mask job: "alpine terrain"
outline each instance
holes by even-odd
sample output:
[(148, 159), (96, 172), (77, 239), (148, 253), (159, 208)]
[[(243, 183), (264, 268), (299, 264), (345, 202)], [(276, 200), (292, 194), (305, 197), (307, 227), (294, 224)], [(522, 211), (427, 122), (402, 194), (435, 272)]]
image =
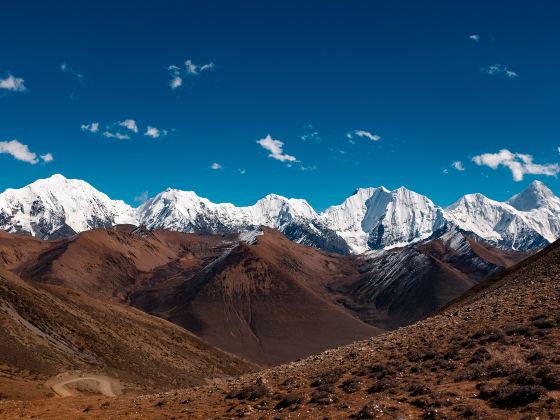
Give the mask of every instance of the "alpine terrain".
[(405, 246), (458, 229), (506, 250), (526, 251), (537, 250), (552, 242), (560, 236), (560, 200), (541, 182), (535, 181), (524, 191), (514, 196), (506, 202), (497, 202), (479, 194), (466, 195), (445, 209), (436, 205), (428, 198), (403, 187), (390, 191), (383, 187), (359, 189), (342, 203), (318, 213), (304, 200), (286, 198), (271, 193), (250, 207), (238, 207), (230, 203), (215, 204), (191, 191), (169, 189), (149, 199), (137, 208), (133, 208), (121, 201), (111, 199), (83, 181), (67, 179), (60, 175), (55, 175), (50, 178), (37, 181), (20, 189), (8, 189), (0, 195), (0, 229), (14, 233), (26, 234), (45, 239), (52, 239), (96, 228), (125, 224), (143, 225), (150, 229), (164, 229), (182, 232), (209, 234), (238, 233), (253, 230), (261, 225), (280, 230), (291, 240), (329, 252), (359, 254), (371, 250), (387, 249)]
[(486, 280), (433, 316), (404, 328), (331, 350), (294, 362), (204, 387), (132, 398), (107, 399), (87, 397), (77, 397), (62, 404), (53, 398), (31, 404), (10, 401), (0, 402), (0, 413), (28, 417), (53, 418), (74, 418), (82, 415), (86, 409), (89, 418), (130, 417), (134, 412), (150, 418), (188, 417), (193, 418), (229, 418), (238, 417), (261, 418), (438, 418), (558, 418), (560, 414), (560, 349), (557, 344), (560, 339), (560, 244), (556, 242), (523, 262)]

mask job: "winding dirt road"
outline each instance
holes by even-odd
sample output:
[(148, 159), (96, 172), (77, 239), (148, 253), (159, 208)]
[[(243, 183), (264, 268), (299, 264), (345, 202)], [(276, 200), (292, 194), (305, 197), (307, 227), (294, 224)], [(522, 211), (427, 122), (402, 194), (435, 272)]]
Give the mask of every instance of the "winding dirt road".
[(105, 396), (114, 397), (120, 394), (120, 387), (117, 381), (109, 377), (94, 375), (88, 376), (68, 377), (60, 379), (54, 379), (49, 382), (50, 389), (61, 397), (65, 397), (81, 395), (79, 391), (67, 387), (67, 385), (85, 381), (95, 382), (97, 384), (90, 390)]

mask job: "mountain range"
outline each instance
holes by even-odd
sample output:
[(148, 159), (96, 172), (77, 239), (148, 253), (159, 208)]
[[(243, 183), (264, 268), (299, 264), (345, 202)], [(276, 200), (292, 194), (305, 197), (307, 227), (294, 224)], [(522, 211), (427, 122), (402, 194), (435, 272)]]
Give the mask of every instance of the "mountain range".
[[(48, 397), (51, 391), (59, 395), (97, 393), (108, 395), (162, 391), (213, 381), (212, 389), (221, 389), (224, 377), (293, 361), (263, 380), (254, 379), (260, 390), (268, 383), (281, 389), (275, 405), (286, 396), (284, 390), (304, 392), (305, 404), (330, 407), (335, 398), (345, 398), (328, 384), (310, 385), (308, 378), (328, 373), (313, 360), (324, 361), (329, 370), (356, 359), (368, 343), (392, 343), (379, 363), (390, 364), (390, 371), (404, 365), (417, 381), (427, 381), (440, 366), (452, 367), (445, 355), (432, 361), (422, 325), (423, 319), (451, 304), (453, 323), (442, 322), (429, 334), (443, 344), (441, 352), (464, 345), (446, 342), (450, 328), (458, 332), (495, 319), (496, 310), (507, 321), (508, 304), (497, 305), (500, 294), (464, 311), (456, 298), (486, 295), (495, 280), (516, 272), (533, 274), (531, 263), (558, 232), (558, 198), (538, 181), (503, 204), (478, 194), (466, 196), (444, 210), (427, 198), (403, 188), (392, 191), (382, 188), (361, 189), (339, 205), (317, 214), (305, 201), (270, 195), (249, 207), (212, 203), (191, 192), (167, 190), (135, 208), (111, 199), (85, 182), (56, 175), (18, 190), (8, 190), (0, 195), (0, 206), (4, 232), (0, 232), (0, 284), (1, 366), (0, 394), (12, 399)], [(369, 357), (354, 370), (345, 365), (349, 375), (338, 387), (359, 390), (366, 377), (379, 373)], [(540, 300), (527, 303), (515, 297), (515, 291), (504, 289), (515, 303), (516, 316), (527, 310), (537, 313)], [(243, 377), (228, 388), (226, 401), (237, 399), (237, 386), (246, 386)], [(336, 357), (310, 356), (343, 344), (354, 350), (331, 350)], [(427, 364), (418, 366), (415, 348), (422, 349)], [(292, 386), (287, 371), (308, 381)], [(536, 293), (525, 280), (518, 287)], [(557, 255), (558, 245), (545, 248)], [(556, 267), (545, 265), (554, 276)], [(234, 402), (235, 411), (246, 407)], [(492, 347), (492, 355), (503, 350)], [(463, 364), (453, 366), (462, 373)], [(413, 331), (411, 341), (405, 331)], [(368, 342), (349, 343), (369, 338)]]
[(164, 319), (195, 334), (211, 345), (262, 366), (286, 362), (412, 323), (428, 315), (477, 284), (486, 276), (503, 270), (525, 257), (527, 253), (500, 249), (477, 240), (456, 229), (434, 238), (399, 247), (356, 255), (329, 253), (291, 241), (277, 230), (264, 227), (240, 234), (204, 235), (117, 224), (114, 228), (94, 229), (54, 240), (46, 240), (0, 232), (0, 266), (33, 285), (55, 286), (75, 291), (92, 299), (131, 306)]
[[(0, 400), (0, 418), (162, 418), (351, 418), (362, 419), (385, 418), (418, 418), (429, 419), (462, 418), (497, 419), (560, 418), (560, 358), (558, 342), (560, 338), (560, 242), (556, 242), (521, 262), (484, 280), (430, 316), (414, 324), (288, 363), (250, 373), (252, 369), (222, 354), (220, 359), (228, 369), (250, 372), (236, 378), (212, 381), (209, 385), (138, 396), (134, 393), (114, 398), (87, 395), (88, 376), (80, 378), (79, 395), (72, 398), (44, 398), (33, 402)], [(261, 253), (271, 246), (275, 249), (289, 247), (301, 253), (298, 244), (277, 242), (279, 233), (266, 232), (247, 238), (246, 245), (239, 247), (238, 268), (232, 272), (232, 281), (239, 286), (238, 302), (249, 286), (247, 279), (263, 258), (273, 265), (285, 260), (292, 251), (282, 254), (279, 260)], [(56, 332), (62, 328), (84, 330), (75, 323), (67, 325), (58, 318), (41, 323), (36, 313), (52, 306), (52, 298), (44, 293), (34, 298), (41, 306), (25, 306), (28, 295), (0, 290), (0, 303), (9, 308), (7, 318), (17, 327), (18, 314), (60, 340)], [(427, 243), (409, 245), (424, 255), (451, 260), (455, 258), (445, 247), (464, 253), (473, 239), (453, 233)], [(102, 329), (101, 337), (92, 329), (90, 338), (104, 343), (105, 336), (131, 334), (113, 324), (115, 307), (106, 305), (104, 314), (84, 312), (88, 322), (94, 322), (100, 314), (107, 317), (107, 321), (92, 326)], [(225, 268), (219, 266), (203, 301), (199, 302), (200, 314), (210, 307), (202, 304), (219, 301), (219, 289), (230, 291), (229, 297), (235, 300), (234, 285), (219, 277)], [(59, 288), (56, 295), (65, 302), (77, 300), (67, 318), (69, 323), (84, 298), (74, 298), (68, 289)], [(163, 334), (142, 346), (162, 346), (162, 351), (154, 353), (154, 358), (168, 350), (170, 336)], [(250, 302), (258, 298), (256, 294), (247, 294), (245, 315), (251, 320)], [(15, 379), (27, 374), (20, 363), (10, 371)], [(0, 390), (13, 394), (13, 381), (3, 388), (7, 378), (3, 375), (0, 381)], [(88, 341), (82, 354), (88, 355), (100, 348)], [(127, 326), (140, 329), (135, 333), (143, 338), (145, 331), (141, 324)], [(157, 358), (152, 361), (151, 371), (156, 370), (162, 365)], [(133, 364), (133, 376), (147, 367)], [(321, 262), (312, 257), (305, 271)], [(37, 383), (26, 379), (26, 393)], [(223, 315), (236, 317), (227, 304)], [(9, 360), (11, 365), (18, 355), (11, 352)], [(487, 252), (474, 244), (472, 248), (483, 254)], [(25, 367), (32, 370), (38, 369), (29, 362)], [(492, 258), (501, 260), (505, 255), (495, 254)], [(285, 281), (285, 273), (281, 273), (278, 283)], [(270, 302), (264, 300), (261, 309), (266, 309)], [(289, 266), (297, 270), (292, 256)], [(393, 248), (382, 253), (401, 252)], [(3, 338), (0, 348), (4, 349), (6, 342)], [(0, 319), (7, 316), (0, 309)], [(415, 267), (412, 262), (404, 271)], [(260, 287), (265, 291), (268, 280)], [(118, 374), (113, 367), (109, 374)], [(307, 248), (311, 254), (320, 252)], [(249, 247), (264, 248), (248, 251)], [(291, 331), (292, 337), (301, 331)], [(240, 276), (242, 266), (246, 273)]]
[(124, 224), (142, 225), (150, 229), (165, 229), (183, 232), (210, 234), (236, 233), (253, 230), (261, 225), (280, 230), (292, 241), (327, 251), (345, 254), (360, 254), (370, 250), (390, 249), (404, 246), (441, 235), (454, 229), (464, 231), (503, 249), (526, 251), (540, 249), (560, 236), (560, 200), (541, 181), (535, 181), (525, 190), (504, 202), (495, 201), (480, 194), (467, 194), (446, 208), (439, 207), (428, 198), (403, 187), (390, 191), (384, 187), (358, 189), (340, 205), (331, 206), (319, 214), (304, 199), (290, 199), (274, 194), (268, 195), (251, 206), (239, 207), (229, 203), (217, 204), (198, 196), (195, 192), (167, 189), (135, 208), (119, 200), (113, 200), (84, 181), (66, 178), (61, 175), (54, 175), (49, 178), (38, 180), (20, 189), (8, 189), (0, 194), (0, 229), (12, 233), (28, 234), (43, 239), (55, 239), (92, 229)]

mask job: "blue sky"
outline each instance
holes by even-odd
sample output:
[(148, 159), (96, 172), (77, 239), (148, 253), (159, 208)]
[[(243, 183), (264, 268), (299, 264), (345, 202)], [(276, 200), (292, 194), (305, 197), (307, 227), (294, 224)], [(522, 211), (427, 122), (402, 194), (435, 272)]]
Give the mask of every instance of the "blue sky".
[[(558, 114), (560, 102), (560, 3), (552, 1), (348, 1), (291, 1), (197, 2), (182, 1), (106, 2), (102, 1), (12, 2), (2, 5), (0, 71), (0, 189), (22, 186), (38, 178), (57, 173), (85, 180), (111, 196), (133, 203), (147, 191), (150, 196), (168, 187), (193, 190), (213, 200), (249, 204), (268, 193), (305, 198), (318, 210), (341, 201), (359, 187), (384, 185), (392, 189), (403, 185), (428, 196), (441, 205), (448, 205), (464, 193), (479, 191), (495, 199), (505, 199), (538, 178), (558, 193), (560, 130)], [(96, 134), (87, 130), (91, 123), (98, 123)]]

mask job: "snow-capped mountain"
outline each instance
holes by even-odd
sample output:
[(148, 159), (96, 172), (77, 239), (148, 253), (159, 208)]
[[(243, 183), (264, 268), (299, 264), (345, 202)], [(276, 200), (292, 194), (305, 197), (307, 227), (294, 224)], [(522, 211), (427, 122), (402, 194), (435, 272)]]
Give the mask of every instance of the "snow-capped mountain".
[(517, 210), (523, 213), (530, 223), (547, 241), (551, 242), (560, 237), (560, 224), (558, 220), (560, 217), (560, 198), (556, 197), (552, 191), (539, 181), (533, 181), (527, 189), (509, 199), (508, 203)]
[(501, 247), (522, 250), (534, 249), (544, 246), (560, 237), (560, 200), (544, 184), (535, 180), (526, 190), (514, 196), (506, 202), (499, 202), (490, 199), (481, 194), (470, 194), (464, 196), (445, 210), (445, 216), (448, 221), (466, 231), (472, 232), (482, 238)]
[(67, 179), (61, 175), (54, 175), (47, 179), (39, 180), (21, 189), (9, 189), (0, 194), (0, 229), (14, 233), (23, 233), (50, 239), (94, 228), (125, 224), (143, 225), (150, 229), (167, 229), (185, 232), (210, 233), (238, 233), (250, 231), (261, 225), (277, 229), (296, 242), (333, 252), (344, 253), (362, 253), (369, 250), (395, 248), (440, 236), (449, 230), (457, 228), (506, 249), (530, 250), (539, 248), (560, 237), (560, 200), (541, 182), (535, 181), (529, 187), (506, 202), (494, 201), (481, 194), (466, 195), (444, 210), (424, 196), (402, 187), (392, 191), (383, 187), (359, 189), (342, 203), (317, 214), (306, 200), (286, 198), (272, 193), (250, 206), (239, 207), (229, 203), (214, 203), (190, 191), (168, 189), (148, 200), (136, 209), (121, 201), (111, 199), (84, 181)]
[(216, 233), (244, 230), (247, 226), (264, 225), (275, 228), (279, 228), (286, 224), (296, 220), (313, 220), (318, 216), (306, 200), (289, 199), (273, 194), (268, 195), (252, 206), (238, 207), (230, 203), (214, 203), (205, 198), (199, 197), (195, 192), (168, 189), (141, 205), (138, 210), (139, 219), (150, 229), (168, 229), (189, 232)]
[(138, 219), (150, 229), (167, 229), (185, 232), (210, 233), (226, 233), (247, 231), (262, 225), (277, 229), (281, 231), (294, 241), (329, 251), (344, 253), (349, 251), (347, 244), (320, 221), (316, 212), (305, 200), (297, 199), (290, 199), (274, 194), (268, 195), (251, 206), (237, 207), (230, 203), (214, 203), (205, 198), (199, 197), (195, 192), (168, 189), (141, 205), (137, 211)]
[(401, 246), (427, 238), (444, 226), (445, 222), (442, 209), (426, 197), (402, 187), (392, 191), (380, 187), (359, 189), (340, 205), (330, 207), (319, 217), (347, 242), (354, 253), (360, 253), (370, 249), (380, 249)]
[(67, 179), (61, 175), (54, 175), (50, 178), (38, 180), (27, 186), (20, 189), (8, 189), (0, 195), (0, 229), (14, 233), (25, 233), (41, 238), (54, 238), (68, 235), (98, 227), (108, 227), (116, 224), (129, 223), (137, 223), (134, 209), (122, 201), (111, 200), (108, 196), (100, 192), (84, 181)]

